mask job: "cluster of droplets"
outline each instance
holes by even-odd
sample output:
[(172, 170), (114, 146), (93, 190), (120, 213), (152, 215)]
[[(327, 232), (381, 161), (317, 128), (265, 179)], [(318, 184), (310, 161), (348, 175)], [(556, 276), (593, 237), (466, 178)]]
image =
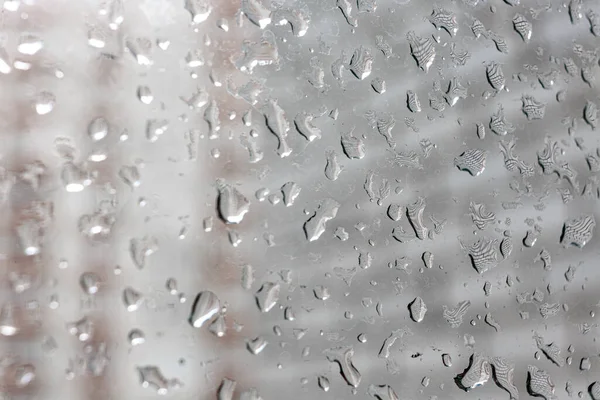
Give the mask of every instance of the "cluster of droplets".
[[(247, 229), (265, 205), (291, 216), (309, 193), (322, 197), (301, 212), (302, 223), (289, 227), (303, 237), (308, 260), (319, 260), (313, 242), (356, 241), (357, 266), (332, 267), (333, 275), (346, 285), (345, 297), (357, 292), (350, 287), (356, 275), (371, 273), (382, 261), (365, 249), (381, 245), (373, 234), (387, 228), (379, 217), (355, 223), (352, 230), (341, 225), (349, 204), (335, 189), (356, 175), (353, 185), (365, 190), (358, 195), (373, 204), (391, 227), (384, 244), (406, 250), (410, 242), (420, 247), (418, 280), (434, 286), (436, 272), (449, 270), (443, 251), (431, 247), (445, 240), (470, 268), (460, 265), (478, 281), (516, 263), (517, 255), (536, 251), (531, 263), (545, 273), (552, 270), (551, 253), (582, 249), (594, 241), (595, 209), (582, 209), (564, 219), (560, 227), (544, 226), (542, 217), (525, 219), (525, 230), (512, 226), (507, 211), (519, 208), (534, 197), (536, 213), (545, 210), (550, 184), (565, 205), (575, 196), (596, 201), (600, 198), (600, 150), (588, 151), (577, 131), (599, 127), (599, 100), (592, 90), (586, 91), (577, 106), (579, 115), (567, 118), (568, 132), (563, 139), (552, 132), (532, 157), (517, 143), (531, 143), (533, 131), (547, 122), (560, 104), (570, 96), (563, 84), (579, 80), (593, 90), (600, 56), (578, 43), (573, 44), (569, 56), (549, 58), (548, 67), (524, 64), (522, 72), (505, 60), (519, 48), (547, 58), (536, 44), (539, 10), (526, 9), (516, 0), (489, 7), (492, 14), (505, 6), (517, 43), (456, 9), (479, 6), (478, 0), (433, 7), (420, 26), (397, 35), (377, 31), (371, 43), (340, 49), (329, 65), (313, 54), (300, 78), (314, 90), (315, 103), (354, 87), (375, 96), (368, 109), (354, 110), (364, 124), (347, 126), (336, 121), (349, 110), (317, 105), (290, 115), (287, 96), (276, 96), (260, 76), (287, 69), (292, 45), (302, 46), (318, 8), (294, 3), (241, 0), (236, 17), (226, 16), (212, 0), (186, 0), (183, 5), (191, 31), (200, 32), (213, 23), (226, 38), (255, 30), (250, 40), (214, 39), (205, 34), (202, 46), (190, 49), (181, 61), (192, 80), (205, 76), (215, 89), (221, 88), (237, 106), (230, 106), (210, 87), (196, 86), (176, 99), (199, 119), (183, 116), (176, 121), (157, 111), (164, 106), (143, 75), (158, 68), (171, 40), (124, 34), (125, 1), (110, 0), (98, 10), (97, 21), (87, 28), (87, 45), (107, 60), (121, 56), (113, 49), (119, 41), (128, 60), (144, 71), (134, 94), (149, 113), (139, 136), (156, 148), (183, 123), (195, 120), (204, 124), (184, 132), (186, 161), (202, 159), (205, 139), (218, 143), (238, 135), (250, 165), (262, 168), (273, 152), (280, 165), (301, 165), (306, 151), (319, 155), (315, 163), (327, 181), (319, 188), (289, 177), (280, 183), (269, 180), (252, 194), (232, 177), (216, 178), (210, 186), (215, 213), (202, 220), (203, 233), (225, 232), (237, 259)], [(77, 230), (90, 246), (110, 245), (121, 206), (150, 180), (144, 160), (132, 157), (114, 170), (105, 166), (131, 136), (107, 115), (94, 115), (83, 128), (85, 142), (63, 135), (53, 140), (61, 189), (73, 198), (93, 191), (95, 202), (76, 222)], [(397, 175), (408, 176), (407, 185), (415, 185), (426, 171), (433, 179), (441, 161), (459, 184), (485, 183), (487, 167), (497, 161), (503, 162), (512, 198), (489, 205), (476, 194), (461, 211), (474, 232), (456, 236), (425, 192), (404, 190), (400, 178), (392, 179), (364, 164), (378, 152), (366, 146), (379, 140), (390, 156), (382, 158)], [(471, 316), (480, 304), (463, 296), (438, 307), (431, 291), (424, 290), (402, 305), (406, 327), (390, 321), (391, 333), (384, 338), (377, 357), (392, 376), (402, 371), (392, 347), (403, 347), (423, 330), (430, 329), (436, 314), (448, 329), (470, 329), (482, 321), (493, 335), (504, 330), (495, 308), (486, 300), (483, 313)], [(245, 262), (237, 272), (246, 295), (258, 310), (258, 319), (272, 319), (278, 311), (298, 342), (308, 333), (301, 319), (313, 309), (293, 306), (294, 290), (308, 292), (318, 308), (343, 299), (333, 284), (298, 285), (293, 270), (264, 275)], [(534, 365), (516, 366), (506, 358), (473, 351), (465, 371), (455, 377), (456, 386), (468, 392), (492, 380), (514, 400), (520, 398), (513, 375), (526, 375), (528, 393), (551, 400), (557, 390), (550, 373)], [(370, 333), (353, 334), (352, 343), (337, 329), (319, 331), (325, 345), (319, 353), (304, 345), (299, 355), (308, 361), (313, 353), (332, 364), (355, 395), (360, 387), (369, 397), (394, 400), (400, 398), (392, 385), (377, 380), (364, 385), (356, 350), (370, 341)], [(200, 287), (188, 303), (175, 278), (168, 278), (163, 289), (176, 300), (174, 307), (186, 307), (187, 323), (193, 332), (208, 331), (216, 341), (244, 330), (231, 314), (226, 291)], [(67, 376), (102, 376), (109, 362), (109, 349), (98, 333), (98, 321), (90, 312), (65, 323), (64, 330), (78, 342), (80, 352), (68, 363)], [(20, 255), (33, 265), (40, 264), (50, 234), (55, 228), (53, 203), (37, 198), (21, 210), (14, 227)], [(419, 123), (449, 121), (448, 115), (493, 100), (471, 128), (457, 120), (466, 137), (458, 152), (440, 157), (433, 137), (421, 137), (411, 149), (397, 122), (404, 120), (409, 134), (420, 134)], [(44, 39), (29, 32), (18, 37), (15, 58), (0, 46), (0, 73), (7, 75), (33, 68), (45, 49)], [(542, 322), (568, 310), (548, 282), (546, 288), (516, 294), (520, 319), (530, 318), (526, 307), (536, 307)], [(127, 239), (125, 248), (134, 274), (149, 271), (165, 236), (141, 232)], [(23, 183), (36, 193), (47, 186), (48, 167), (38, 160), (18, 172), (0, 169), (0, 194), (5, 203), (14, 186)], [(342, 17), (353, 34), (384, 8), (374, 0), (337, 0), (326, 18)], [(38, 304), (4, 304), (0, 310), (0, 336), (11, 337), (37, 325)], [(409, 68), (432, 87), (426, 94), (419, 82), (408, 82), (402, 96), (403, 110), (382, 107), (393, 92), (394, 80), (384, 77), (382, 66)], [(401, 255), (388, 263), (389, 282), (369, 280), (371, 291), (383, 286), (400, 296), (413, 289), (404, 279), (413, 272), (411, 257)], [(163, 395), (184, 385), (178, 378), (168, 377), (158, 365), (135, 366), (141, 387)], [(270, 332), (244, 332), (239, 342), (253, 358), (267, 355), (286, 331), (277, 323)], [(118, 289), (123, 309), (129, 314), (154, 307), (151, 291), (134, 280)], [(94, 304), (110, 284), (103, 271), (88, 269), (77, 275), (83, 304)], [(0, 365), (10, 387), (24, 389), (36, 378), (35, 366), (17, 358)], [(571, 0), (566, 8), (573, 26), (587, 18), (592, 36), (600, 36), (600, 13), (583, 0)], [(235, 379), (224, 376), (216, 390), (218, 399), (260, 399), (257, 388), (240, 387)], [(494, 52), (467, 80), (462, 67), (475, 64), (469, 51), (459, 46), (468, 35), (471, 42), (493, 47)], [(31, 96), (36, 118), (51, 118), (60, 103), (51, 91), (41, 88)], [(543, 354), (555, 367), (571, 365), (558, 346), (536, 333), (537, 362)], [(8, 272), (10, 287), (17, 296), (30, 290), (40, 277), (26, 268)], [(500, 284), (490, 278), (480, 285), (487, 299), (522, 282), (508, 273)], [(384, 319), (383, 302), (363, 297), (364, 321), (372, 326)], [(130, 347), (145, 346), (146, 332), (132, 325), (125, 336)], [(326, 393), (336, 386), (325, 370), (315, 373), (315, 384)], [(222, 77), (213, 59), (215, 52), (228, 53), (223, 57), (234, 72)], [(578, 175), (575, 150), (587, 150), (580, 158), (590, 169)], [(228, 158), (227, 151), (215, 147), (208, 151), (214, 160)], [(20, 0), (6, 0), (3, 9), (15, 13), (21, 6)], [(439, 362), (452, 369), (451, 349), (444, 349)], [(568, 284), (575, 280), (577, 267), (571, 266), (563, 273)], [(183, 216), (179, 238), (184, 240), (191, 223)], [(600, 382), (587, 388), (593, 399), (600, 399)], [(479, 100), (472, 81), (482, 82), (487, 88)], [(262, 236), (269, 247), (275, 247), (278, 238), (267, 232)], [(557, 248), (540, 248), (544, 238), (552, 235)], [(583, 372), (591, 370), (590, 358), (582, 357), (578, 368)], [(453, 74), (433, 76), (451, 61)], [(475, 347), (475, 337), (465, 332), (465, 348)], [(50, 353), (58, 345), (48, 336), (43, 346)], [(51, 294), (49, 308), (60, 308), (58, 295)], [(344, 320), (355, 320), (355, 311), (343, 310)], [(218, 49), (230, 41), (237, 46), (234, 51)], [(432, 378), (421, 379), (422, 391), (430, 386)], [(55, 77), (62, 80), (66, 74), (56, 69)], [(59, 269), (68, 269), (69, 263), (63, 259)], [(140, 197), (139, 206), (147, 206), (147, 200)], [(581, 324), (582, 334), (592, 328)], [(545, 180), (541, 190), (536, 179)], [(330, 55), (332, 48), (318, 52)]]

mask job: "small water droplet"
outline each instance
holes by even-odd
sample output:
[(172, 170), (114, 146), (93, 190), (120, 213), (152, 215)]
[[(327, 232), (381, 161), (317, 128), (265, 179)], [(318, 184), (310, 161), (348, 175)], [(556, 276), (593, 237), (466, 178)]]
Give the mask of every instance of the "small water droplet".
[(79, 341), (84, 342), (90, 340), (94, 332), (94, 326), (91, 319), (84, 317), (79, 320), (67, 324), (67, 329), (70, 334), (77, 337)]
[(56, 98), (54, 94), (48, 91), (42, 91), (36, 95), (35, 100), (35, 110), (38, 115), (45, 115), (49, 113), (53, 110), (56, 103)]
[(256, 355), (262, 352), (267, 345), (268, 344), (267, 340), (263, 337), (262, 336), (258, 336), (258, 337), (246, 341), (247, 349), (254, 355)]
[(136, 311), (141, 305), (143, 301), (143, 297), (142, 294), (131, 287), (126, 287), (123, 291), (122, 297), (127, 311), (132, 312)]
[(142, 103), (147, 105), (151, 104), (154, 99), (153, 93), (152, 93), (151, 89), (147, 86), (139, 86), (137, 90), (137, 94), (138, 98)]
[(83, 291), (89, 295), (93, 295), (98, 292), (100, 283), (100, 279), (98, 275), (92, 272), (84, 272), (80, 277), (80, 285)]
[(139, 329), (132, 329), (128, 334), (128, 340), (130, 344), (130, 345), (135, 346), (145, 343), (145, 336), (143, 332)]

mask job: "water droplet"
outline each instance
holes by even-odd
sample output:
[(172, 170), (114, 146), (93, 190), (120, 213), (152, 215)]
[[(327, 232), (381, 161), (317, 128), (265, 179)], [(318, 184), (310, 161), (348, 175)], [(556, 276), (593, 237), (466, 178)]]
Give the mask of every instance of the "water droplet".
[(266, 339), (261, 336), (259, 336), (253, 339), (246, 340), (246, 345), (248, 350), (254, 355), (256, 355), (260, 353), (264, 350), (268, 343)]
[(16, 311), (15, 307), (11, 304), (4, 304), (0, 309), (0, 335), (7, 337), (18, 335), (20, 328), (17, 324), (17, 316), (15, 315)]
[(470, 359), (470, 365), (460, 380), (460, 385), (465, 388), (472, 389), (485, 384), (489, 379), (492, 371), (488, 359), (480, 353), (474, 353)]
[(442, 355), (442, 361), (444, 365), (444, 366), (449, 367), (453, 366), (452, 365), (452, 359), (450, 355), (450, 354), (445, 353), (443, 354)]
[(526, 116), (528, 120), (536, 120), (543, 119), (545, 115), (545, 111), (546, 105), (543, 103), (537, 101), (536, 99), (529, 95), (523, 95), (521, 101), (522, 99), (522, 111)]
[(128, 185), (133, 189), (139, 187), (141, 184), (141, 178), (139, 170), (135, 164), (130, 166), (124, 166), (119, 169), (119, 177)]
[(80, 285), (83, 291), (88, 294), (91, 295), (97, 294), (100, 284), (100, 277), (96, 274), (92, 272), (84, 272), (80, 277)]
[(178, 286), (177, 282), (175, 278), (169, 278), (166, 283), (166, 287), (170, 294), (173, 295), (177, 295), (178, 293)]
[(44, 232), (44, 227), (37, 221), (30, 218), (19, 223), (16, 228), (17, 236), (18, 237), (20, 246), (26, 256), (33, 256), (39, 254), (41, 251)]
[(19, 43), (17, 49), (20, 53), (25, 55), (32, 56), (39, 52), (44, 47), (44, 43), (42, 39), (38, 36), (34, 34), (23, 34), (19, 39)]
[(271, 18), (272, 12), (259, 0), (242, 0), (240, 10), (250, 21), (261, 29), (263, 29), (271, 23)]
[(68, 332), (72, 335), (77, 337), (79, 341), (84, 342), (90, 340), (94, 332), (94, 326), (91, 319), (84, 317), (79, 320), (67, 324), (66, 327)]
[(481, 174), (485, 169), (487, 157), (488, 152), (480, 149), (469, 149), (465, 151), (459, 156), (455, 158), (454, 162), (456, 167), (460, 169), (468, 172), (473, 176), (477, 176)]
[(360, 384), (361, 378), (361, 374), (358, 369), (354, 366), (353, 362), (354, 350), (352, 346), (345, 346), (341, 347), (327, 349), (323, 352), (329, 361), (336, 363), (340, 366), (340, 372), (347, 384), (355, 388)]
[(362, 46), (355, 50), (350, 61), (349, 68), (350, 70), (358, 79), (363, 80), (371, 74), (372, 70), (373, 57), (369, 48)]
[(49, 113), (53, 110), (56, 103), (56, 98), (52, 92), (46, 91), (42, 91), (36, 95), (35, 100), (35, 109), (38, 115), (45, 115)]
[(513, 19), (513, 23), (515, 31), (522, 37), (523, 41), (527, 43), (530, 41), (532, 33), (532, 24), (521, 14), (516, 13)]
[(211, 333), (217, 337), (224, 337), (227, 331), (226, 321), (224, 313), (220, 313), (209, 326), (208, 329)]
[(381, 94), (385, 93), (387, 88), (386, 81), (379, 77), (375, 77), (371, 82), (371, 85), (373, 89), (376, 93)]
[(151, 55), (152, 47), (152, 41), (148, 38), (142, 37), (137, 38), (133, 38), (126, 41), (126, 47), (132, 55), (136, 60), (139, 65), (144, 66), (151, 66), (155, 63)]
[(142, 103), (147, 105), (151, 104), (154, 99), (153, 93), (152, 93), (151, 89), (147, 86), (139, 86), (137, 90), (137, 94), (138, 98)]
[(130, 345), (135, 346), (145, 343), (145, 336), (143, 332), (141, 330), (137, 329), (132, 329), (128, 334), (128, 340), (130, 344)]
[(314, 294), (317, 299), (325, 301), (325, 300), (329, 299), (330, 295), (330, 290), (326, 287), (321, 285), (317, 285), (313, 290)]
[(544, 398), (545, 399), (550, 399), (554, 398), (555, 386), (549, 375), (546, 371), (540, 369), (533, 365), (529, 365), (527, 369), (528, 369), (528, 387), (529, 391), (533, 394)]
[(269, 31), (265, 31), (258, 43), (247, 41), (243, 42), (240, 54), (233, 58), (232, 60), (238, 69), (243, 72), (251, 74), (256, 66), (263, 66), (275, 64), (279, 64), (280, 61), (278, 48), (275, 35)]
[(204, 218), (202, 223), (203, 227), (203, 230), (206, 232), (210, 232), (212, 231), (213, 223), (213, 218), (211, 217), (207, 217), (205, 218)]
[(229, 31), (229, 25), (228, 21), (224, 18), (220, 18), (217, 22), (217, 27), (218, 27), (224, 31), (227, 32)]
[(271, 99), (267, 103), (264, 113), (267, 125), (270, 131), (275, 135), (279, 142), (278, 149), (278, 153), (282, 158), (290, 155), (292, 151), (286, 140), (288, 130), (289, 132), (290, 126), (286, 118), (285, 113), (276, 100)]
[(341, 142), (343, 150), (346, 155), (349, 159), (360, 159), (364, 158), (365, 154), (365, 145), (363, 141), (359, 138), (353, 135), (354, 128), (346, 133), (342, 133)]
[(443, 305), (443, 317), (452, 328), (458, 328), (462, 324), (464, 316), (472, 304), (469, 300), (465, 300), (460, 302), (453, 308), (449, 308), (445, 305)]
[(278, 283), (269, 282), (265, 282), (257, 292), (256, 291), (255, 297), (257, 305), (260, 311), (264, 313), (269, 312), (277, 303), (279, 299), (280, 287)]
[(589, 371), (591, 368), (591, 362), (589, 358), (587, 357), (583, 357), (580, 362), (580, 366), (579, 367), (581, 371)]
[(429, 38), (418, 37), (414, 31), (409, 31), (407, 35), (407, 40), (408, 40), (412, 55), (416, 61), (419, 68), (420, 68), (427, 73), (429, 69), (432, 65), (435, 59), (436, 55), (436, 50), (432, 40)]
[(139, 269), (143, 269), (146, 265), (147, 259), (158, 250), (158, 240), (151, 236), (145, 236), (141, 238), (134, 238), (130, 240), (130, 254), (134, 263)]
[(221, 180), (217, 180), (218, 198), (218, 204), (219, 214), (224, 221), (229, 224), (238, 224), (243, 220), (244, 216), (249, 210), (250, 204), (246, 197), (241, 194), (237, 189)]
[(89, 186), (92, 182), (93, 176), (89, 171), (87, 171), (83, 165), (79, 165), (71, 162), (67, 162), (63, 164), (61, 175), (61, 179), (63, 184), (66, 191), (72, 193), (77, 193), (83, 191), (85, 187)]
[(582, 248), (592, 239), (595, 226), (595, 219), (593, 215), (584, 215), (568, 220), (564, 225), (561, 239), (561, 243), (565, 246), (574, 246)]
[(199, 328), (208, 321), (212, 320), (221, 310), (221, 304), (217, 295), (210, 291), (202, 291), (197, 295), (192, 307), (191, 313), (189, 319), (190, 324), (195, 328)]
[(8, 11), (13, 12), (19, 11), (18, 10), (21, 4), (21, 0), (4, 0), (3, 4), (3, 8)]
[(172, 389), (181, 387), (181, 383), (176, 379), (166, 379), (159, 367), (155, 366), (144, 366), (142, 367), (136, 367), (139, 375), (140, 382), (143, 388), (150, 388), (156, 391), (157, 394), (161, 395), (165, 395)]
[(427, 308), (425, 303), (420, 297), (416, 297), (408, 306), (412, 320), (416, 322), (421, 322), (424, 318), (427, 311)]
[(17, 388), (21, 389), (27, 387), (36, 377), (36, 371), (35, 367), (31, 364), (23, 364), (17, 366), (14, 372), (14, 384)]
[(94, 141), (99, 141), (103, 139), (108, 135), (109, 131), (109, 125), (107, 120), (103, 117), (97, 117), (91, 120), (88, 126), (88, 134), (90, 138)]
[(337, 153), (333, 150), (328, 150), (326, 153), (326, 158), (325, 175), (329, 180), (334, 181), (338, 179), (340, 173), (342, 172), (343, 168), (339, 163)]
[(600, 382), (597, 381), (590, 385), (589, 390), (592, 400), (600, 400)]
[(356, 27), (358, 26), (358, 22), (356, 18), (353, 14), (352, 3), (348, 0), (336, 0), (336, 6), (339, 8), (347, 22), (350, 26)]
[(367, 390), (367, 394), (378, 400), (399, 400), (398, 396), (394, 390), (390, 385), (381, 385), (377, 386), (373, 384), (370, 384)]
[(326, 223), (335, 217), (340, 206), (338, 202), (330, 198), (325, 198), (321, 203), (317, 209), (308, 220), (304, 223), (304, 229), (307, 240), (312, 241), (318, 240), (326, 228)]
[(429, 19), (434, 26), (437, 30), (443, 29), (447, 31), (451, 36), (455, 36), (458, 32), (459, 26), (456, 15), (449, 11), (435, 6)]
[(122, 298), (127, 311), (132, 312), (138, 310), (141, 305), (143, 301), (143, 295), (131, 287), (126, 287), (123, 291)]
[(322, 375), (321, 374), (318, 378), (318, 385), (324, 392), (328, 392), (330, 388), (330, 384), (328, 378)]
[(414, 113), (422, 112), (421, 111), (421, 104), (418, 96), (416, 92), (415, 93), (411, 90), (407, 91), (407, 105), (410, 111)]
[(160, 136), (164, 134), (168, 130), (169, 126), (169, 121), (164, 119), (160, 120), (152, 119), (147, 121), (146, 131), (146, 135), (147, 139), (151, 142), (156, 142)]

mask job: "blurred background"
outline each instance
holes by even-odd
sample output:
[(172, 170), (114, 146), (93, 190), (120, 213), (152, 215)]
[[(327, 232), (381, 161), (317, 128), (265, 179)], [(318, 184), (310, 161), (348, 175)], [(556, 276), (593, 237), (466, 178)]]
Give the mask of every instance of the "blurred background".
[[(467, 393), (454, 379), (468, 368), (472, 353), (504, 358), (514, 366), (514, 384), (525, 398), (530, 364), (550, 374), (554, 396), (588, 398), (598, 370), (598, 242), (591, 224), (576, 231), (581, 249), (560, 238), (572, 218), (599, 218), (597, 108), (599, 4), (588, 0), (464, 0), (446, 1), (384, 0), (187, 0), (4, 0), (0, 46), (0, 175), (1, 223), (0, 399), (188, 399), (357, 398), (406, 399), (511, 398), (492, 379)], [(478, 239), (494, 243), (498, 266), (479, 274), (468, 256)], [(509, 236), (514, 247), (505, 260), (498, 246)], [(490, 64), (500, 64), (504, 78), (490, 76)], [(485, 161), (460, 156), (476, 148)], [(542, 169), (545, 148), (552, 160)]]

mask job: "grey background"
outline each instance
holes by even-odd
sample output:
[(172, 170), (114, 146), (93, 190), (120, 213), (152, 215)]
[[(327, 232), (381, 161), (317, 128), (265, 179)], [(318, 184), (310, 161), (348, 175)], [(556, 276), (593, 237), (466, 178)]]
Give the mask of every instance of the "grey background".
[[(456, 14), (460, 28), (454, 39), (428, 22), (434, 2), (378, 1), (376, 13), (360, 13), (354, 33), (333, 1), (288, 2), (310, 12), (310, 26), (305, 37), (294, 37), (289, 26), (267, 26), (277, 38), (280, 65), (257, 66), (252, 77), (265, 80), (251, 124), (265, 158), (252, 165), (238, 137), (249, 130), (240, 120), (251, 105), (228, 94), (224, 83), (229, 75), (237, 85), (250, 80), (229, 61), (240, 51), (243, 40), (257, 41), (263, 32), (238, 12), (239, 3), (214, 2), (210, 19), (193, 27), (180, 0), (132, 0), (124, 2), (124, 22), (115, 33), (107, 29), (97, 1), (24, 1), (18, 12), (2, 12), (4, 44), (10, 60), (29, 59), (32, 69), (1, 76), (2, 166), (15, 174), (37, 159), (47, 167), (37, 191), (17, 179), (3, 208), (2, 301), (23, 310), (37, 303), (37, 312), (24, 314), (19, 335), (0, 338), (1, 354), (36, 367), (36, 381), (23, 390), (13, 387), (6, 371), (1, 394), (8, 399), (151, 399), (159, 395), (140, 385), (136, 366), (157, 365), (167, 378), (178, 378), (184, 385), (167, 393), (168, 398), (213, 399), (223, 376), (236, 380), (239, 392), (255, 387), (263, 398), (347, 398), (353, 395), (335, 364), (328, 362), (322, 351), (341, 344), (354, 346), (354, 363), (363, 376), (354, 398), (367, 398), (368, 384), (390, 384), (401, 398), (509, 398), (493, 381), (465, 395), (452, 380), (467, 367), (473, 348), (465, 346), (464, 334), (475, 337), (475, 350), (515, 362), (515, 381), (523, 398), (528, 363), (548, 371), (555, 382), (557, 398), (566, 398), (565, 381), (572, 380), (576, 394), (597, 379), (596, 321), (589, 314), (597, 310), (597, 236), (582, 249), (561, 247), (558, 242), (564, 220), (587, 213), (598, 215), (598, 200), (577, 195), (565, 206), (555, 187), (568, 187), (568, 182), (541, 174), (536, 157), (547, 135), (560, 142), (566, 160), (577, 170), (581, 189), (592, 176), (583, 157), (598, 146), (597, 134), (581, 118), (586, 100), (599, 101), (597, 89), (565, 73), (562, 64), (552, 64), (548, 57), (572, 57), (575, 42), (592, 51), (598, 44), (586, 19), (572, 26), (564, 2), (526, 2), (514, 8), (499, 0), (482, 1), (474, 8), (460, 1), (438, 3)], [(106, 162), (89, 164), (98, 173), (95, 183), (80, 193), (66, 193), (60, 179), (61, 160), (53, 150), (56, 136), (72, 137), (82, 161), (96, 146), (85, 133), (89, 121), (103, 115), (111, 124)], [(537, 168), (529, 195), (519, 195), (507, 185), (522, 178), (506, 170), (495, 136), (488, 128), (485, 140), (477, 139), (475, 123), (487, 124), (500, 103), (514, 126), (518, 156)], [(433, 240), (398, 243), (390, 233), (399, 224), (408, 229), (406, 216), (397, 224), (384, 214), (390, 201), (406, 206), (419, 196), (427, 198), (425, 214), (447, 219), (444, 231)], [(480, 277), (471, 266), (456, 237), (471, 243), (479, 236), (500, 238), (508, 217), (516, 246), (511, 257)], [(39, 257), (23, 257), (14, 229), (32, 200), (52, 201), (55, 210)], [(420, 170), (392, 165), (386, 140), (370, 127), (363, 114), (368, 110), (391, 113), (397, 122), (393, 132), (398, 151), (422, 152), (418, 141), (428, 139), (436, 146)], [(86, 316), (94, 322), (93, 345), (106, 344), (109, 361), (100, 377), (80, 370), (68, 379), (69, 360), (85, 356), (84, 345), (68, 332), (65, 325)], [(115, 186), (118, 202), (116, 221), (105, 244), (91, 243), (77, 231), (79, 217), (93, 212), (107, 182)], [(194, 329), (187, 322), (193, 298), (201, 290), (213, 290), (227, 306), (228, 332), (224, 338), (216, 338), (206, 328)], [(239, 226), (224, 226), (216, 214), (216, 178), (223, 178), (251, 200), (250, 211)], [(369, 47), (374, 57), (372, 75), (360, 82), (346, 69), (343, 88), (331, 75), (331, 64), (344, 50), (349, 58), (360, 44)], [(283, 160), (276, 153), (277, 140), (266, 128), (259, 105), (269, 97), (277, 99), (291, 125), (287, 140), (294, 152)], [(189, 97), (197, 88), (204, 88), (219, 106), (221, 127), (218, 139), (209, 139), (203, 110), (190, 110), (180, 97)], [(301, 226), (326, 196), (342, 204), (319, 241), (307, 242)], [(439, 36), (436, 61), (428, 74), (418, 69), (405, 36), (411, 30), (422, 36)], [(429, 108), (428, 96), (437, 80), (445, 91), (450, 78), (457, 76), (470, 95), (440, 114)], [(315, 119), (323, 138), (309, 144), (292, 126), (298, 111), (317, 112), (321, 107), (340, 110), (337, 121), (325, 116)], [(291, 270), (292, 284), (283, 283), (278, 305), (266, 315), (259, 312), (253, 294), (266, 281), (280, 281), (283, 270)], [(564, 357), (573, 344), (573, 365), (559, 368), (543, 357), (535, 361), (534, 330), (561, 348)], [(489, 151), (485, 172), (476, 178), (454, 168), (453, 159), (469, 147)], [(128, 252), (131, 237), (155, 236), (160, 246), (142, 271), (135, 267)], [(544, 302), (568, 305), (569, 311), (543, 320), (536, 304), (517, 304), (515, 295), (536, 289), (546, 292)], [(293, 207), (257, 200), (253, 193), (264, 187), (275, 193), (289, 180), (303, 188)], [(370, 202), (363, 185), (368, 170), (392, 182), (392, 193), (381, 206)], [(492, 90), (485, 78), (485, 63), (492, 61), (502, 63), (509, 90), (484, 100), (481, 93)], [(412, 331), (391, 349), (399, 371), (393, 375), (377, 355), (385, 338), (402, 326)], [(352, 129), (366, 141), (366, 158), (349, 161), (341, 152), (340, 135)], [(153, 67), (139, 66), (124, 45), (129, 38), (151, 39)], [(479, 233), (468, 215), (470, 201), (484, 203), (499, 222)], [(491, 40), (475, 39), (470, 29), (473, 17), (507, 40), (509, 54), (499, 53)], [(369, 269), (359, 269), (350, 287), (334, 276), (334, 267), (357, 267), (360, 252), (370, 252), (374, 261)], [(521, 110), (521, 94), (530, 94), (547, 105), (545, 119), (528, 122)], [(443, 305), (451, 307), (468, 298), (472, 303), (460, 328), (451, 329), (442, 317)], [(22, 32), (33, 32), (44, 40), (44, 48), (32, 57), (17, 54), (16, 47)], [(142, 185), (132, 191), (117, 175), (122, 165), (141, 164)], [(57, 103), (50, 115), (37, 115), (32, 105), (41, 89), (55, 94)], [(525, 45), (510, 22), (517, 11), (533, 22), (532, 40)], [(324, 176), (326, 150), (335, 150), (344, 169), (333, 184)], [(126, 312), (121, 293), (129, 285), (144, 293), (144, 303), (137, 312)], [(27, 271), (34, 283), (25, 293), (14, 293), (7, 280), (13, 270)], [(169, 128), (154, 144), (145, 139), (146, 122), (150, 118), (169, 120)], [(99, 294), (84, 296), (78, 278), (88, 270), (103, 278)], [(325, 89), (314, 88), (306, 79), (312, 57), (318, 57), (325, 72)], [(524, 219), (533, 217), (543, 230), (533, 249), (520, 243), (528, 228)], [(429, 309), (421, 324), (410, 321), (407, 305), (418, 295)], [(91, 26), (107, 31), (106, 48), (96, 50), (86, 43)], [(201, 132), (196, 160), (188, 160), (186, 133), (193, 128)], [(450, 59), (450, 42), (472, 54), (466, 66), (456, 66)], [(586, 152), (579, 149), (561, 121), (568, 116), (579, 120), (574, 136), (584, 138)], [(537, 80), (537, 72), (561, 71), (553, 89), (544, 91)], [(270, 342), (261, 354), (251, 355), (244, 342), (261, 334)], [(256, 279), (250, 292), (240, 287), (241, 271), (246, 263), (254, 267)], [(418, 92), (424, 112), (414, 115), (406, 108), (406, 90)], [(205, 66), (191, 69), (183, 61), (190, 49), (202, 49)], [(383, 35), (399, 57), (387, 59), (375, 46), (375, 35)], [(172, 276), (188, 300), (183, 304), (166, 290), (165, 283)], [(388, 267), (388, 263), (402, 256), (412, 259), (411, 274)], [(126, 335), (135, 327), (146, 334), (145, 344), (131, 348)], [(543, 247), (551, 252), (553, 269), (547, 273), (535, 258)], [(155, 98), (150, 106), (135, 97), (139, 85), (149, 85)], [(316, 284), (328, 287), (332, 296), (323, 303), (312, 294)], [(380, 96), (369, 85), (373, 77), (384, 78), (388, 90)], [(435, 254), (435, 268), (421, 272), (423, 251)], [(480, 318), (490, 311), (503, 329), (497, 333)], [(317, 387), (317, 376), (327, 375), (332, 387), (327, 394)], [(230, 244), (227, 232), (235, 229), (243, 241), (235, 248)], [(351, 235), (347, 241), (339, 241), (333, 234), (340, 225)], [(579, 372), (580, 357), (591, 357), (591, 371)], [(578, 268), (574, 280), (567, 284), (564, 274), (570, 264)], [(49, 336), (56, 340), (57, 349), (50, 353), (41, 346)], [(202, 219), (213, 216), (213, 231), (203, 232)], [(447, 369), (441, 362), (442, 353), (452, 354), (453, 366)], [(295, 309), (295, 321), (283, 320), (285, 306)], [(521, 201), (517, 210), (503, 210), (503, 201)], [(155, 46), (157, 38), (171, 41), (166, 52)], [(218, 18), (229, 20), (229, 33), (217, 28)], [(558, 104), (555, 93), (566, 88), (568, 100)], [(308, 329), (302, 340), (295, 340), (292, 329)], [(416, 133), (404, 124), (405, 117), (415, 118)], [(48, 307), (53, 294), (59, 296), (58, 310)], [(492, 282), (492, 294), (484, 296), (484, 281)], [(118, 135), (126, 129), (130, 139), (119, 144)], [(580, 332), (584, 322), (593, 327), (586, 336)], [(282, 337), (273, 335), (273, 325), (281, 326)], [(209, 72), (224, 86), (216, 87), (209, 79)], [(264, 235), (273, 235), (275, 246), (269, 247)], [(59, 269), (59, 260), (69, 260), (67, 269)], [(511, 78), (518, 73), (527, 78), (525, 83)], [(529, 311), (530, 319), (520, 319), (519, 311)], [(363, 345), (356, 337), (363, 332), (368, 338)], [(375, 312), (376, 303), (382, 304), (383, 317)], [(425, 376), (432, 380), (427, 388), (420, 384)], [(600, 8), (589, 0), (583, 9)], [(233, 329), (234, 321), (244, 326), (239, 333)], [(358, 222), (367, 226), (361, 233), (354, 227)], [(56, 67), (65, 73), (61, 80), (55, 76)], [(226, 116), (231, 110), (238, 116), (231, 122)], [(305, 346), (311, 348), (308, 358), (301, 355)], [(178, 238), (183, 226), (188, 228), (185, 238)], [(365, 298), (373, 299), (370, 307), (361, 305)], [(551, 296), (545, 290), (549, 283), (555, 288)], [(598, 77), (597, 61), (591, 71)], [(533, 207), (542, 201), (542, 212)]]

